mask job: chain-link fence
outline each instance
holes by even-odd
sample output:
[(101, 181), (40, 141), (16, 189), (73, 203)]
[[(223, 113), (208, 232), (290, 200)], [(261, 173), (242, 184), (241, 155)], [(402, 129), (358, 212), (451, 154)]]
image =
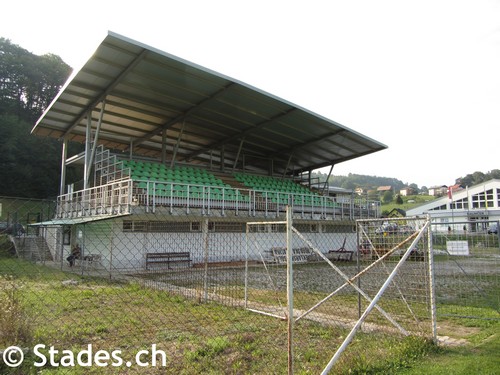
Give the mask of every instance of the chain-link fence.
[(467, 318), (500, 320), (500, 251), (498, 227), (498, 222), (484, 221), (455, 222), (448, 223), (436, 223), (432, 225), (437, 308), (438, 317), (442, 320), (446, 318)]
[[(379, 220), (319, 220), (279, 217), (272, 220), (230, 216), (174, 215), (167, 210), (96, 220), (103, 217), (53, 218), (55, 205), (49, 201), (2, 199), (2, 220), (9, 223), (1, 238), (0, 269), (0, 331), (0, 349), (16, 346), (23, 352), (3, 357), (9, 359), (25, 356), (21, 367), (0, 367), (5, 373), (88, 373), (253, 373), (320, 372), (329, 366), (337, 373), (362, 372), (368, 364), (393, 362), (406, 350), (415, 349), (434, 334), (432, 264), (429, 229), (425, 219), (406, 219), (389, 223)], [(436, 282), (436, 294), (439, 299), (441, 283)], [(287, 255), (291, 256), (293, 267), (287, 267)], [(495, 283), (498, 291), (498, 270)]]

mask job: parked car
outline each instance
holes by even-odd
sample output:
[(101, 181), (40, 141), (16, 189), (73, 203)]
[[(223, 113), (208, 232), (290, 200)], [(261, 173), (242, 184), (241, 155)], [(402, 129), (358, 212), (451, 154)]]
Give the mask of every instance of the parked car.
[(494, 223), (490, 225), (488, 229), (488, 234), (498, 234), (498, 223)]
[(403, 234), (411, 234), (415, 232), (415, 229), (409, 225), (403, 225), (399, 227), (399, 232)]
[(384, 223), (383, 225), (378, 228), (377, 228), (375, 232), (378, 234), (389, 233), (397, 233), (398, 231), (398, 225), (395, 223)]

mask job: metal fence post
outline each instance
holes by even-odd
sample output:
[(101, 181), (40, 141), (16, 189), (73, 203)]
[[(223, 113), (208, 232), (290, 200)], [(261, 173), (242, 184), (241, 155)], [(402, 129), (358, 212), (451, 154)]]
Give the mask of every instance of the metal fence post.
[(204, 298), (204, 302), (208, 302), (208, 270), (209, 248), (209, 238), (208, 233), (209, 229), (208, 222), (208, 218), (204, 218), (202, 222), (202, 233), (203, 237), (204, 255), (204, 275), (203, 280)]
[[(435, 342), (437, 341), (437, 329), (436, 306), (435, 292), (434, 263), (434, 254), (432, 241), (432, 232), (430, 224), (427, 228), (428, 234), (428, 250), (429, 282), (429, 292), (431, 313), (432, 335)], [(429, 214), (427, 217), (427, 222), (430, 223), (431, 221)]]
[(288, 322), (288, 374), (293, 374), (293, 322), (294, 318), (293, 307), (293, 255), (292, 232), (292, 211), (289, 205), (287, 205), (286, 210), (286, 227), (287, 259), (287, 288)]

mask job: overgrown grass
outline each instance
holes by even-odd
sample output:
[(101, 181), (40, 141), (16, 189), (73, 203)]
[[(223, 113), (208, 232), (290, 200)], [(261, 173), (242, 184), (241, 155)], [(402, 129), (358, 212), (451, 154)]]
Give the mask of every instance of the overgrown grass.
[[(200, 373), (269, 374), (285, 373), (287, 368), (287, 345), (286, 322), (240, 309), (210, 303), (204, 304), (159, 290), (152, 290), (132, 282), (118, 282), (74, 275), (0, 254), (0, 274), (9, 275), (1, 280), (17, 292), (7, 297), (15, 302), (18, 313), (12, 316), (11, 323), (23, 328), (23, 336), (12, 336), (1, 345), (32, 345), (40, 343), (76, 353), (92, 344), (95, 351), (121, 349), (125, 358), (131, 358), (138, 350), (150, 348), (153, 343), (167, 354), (167, 368), (76, 368), (71, 370), (71, 374), (102, 373), (135, 373), (146, 374), (167, 373), (196, 374)], [(466, 361), (470, 350), (479, 351), (485, 362), (492, 360), (493, 351), (482, 345), (488, 341), (498, 351), (498, 337), (491, 333), (499, 328), (496, 322), (480, 327), (473, 337), (468, 337), (471, 343), (470, 349), (440, 349), (424, 338), (408, 337), (404, 338), (385, 334), (358, 334), (334, 368), (334, 373), (347, 374), (399, 373), (414, 368), (427, 370), (424, 365), (432, 360), (448, 365), (446, 361), (449, 357), (457, 361), (463, 353)], [(294, 371), (299, 374), (319, 373), (348, 334), (348, 330), (303, 320), (297, 324), (293, 339), (296, 345)], [(68, 370), (47, 365), (40, 370), (30, 366), (36, 359), (30, 352), (18, 373), (63, 374)], [(0, 373), (15, 373), (0, 363)], [(450, 327), (460, 323), (451, 319)], [(71, 278), (75, 283), (61, 283)]]
[(15, 281), (12, 277), (8, 276), (4, 277), (0, 275), (0, 348), (9, 346), (12, 343), (18, 343), (19, 345), (26, 346), (30, 345), (32, 341), (32, 332), (30, 324), (30, 320), (26, 311), (21, 302), (21, 298), (23, 285)]

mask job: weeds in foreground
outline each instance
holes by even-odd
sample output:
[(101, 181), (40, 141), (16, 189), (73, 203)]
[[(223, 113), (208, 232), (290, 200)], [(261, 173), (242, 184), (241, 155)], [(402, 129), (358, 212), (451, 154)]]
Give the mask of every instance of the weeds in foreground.
[[(0, 337), (8, 346), (20, 342), (42, 343), (68, 349), (75, 353), (92, 343), (96, 350), (120, 348), (126, 357), (154, 343), (168, 354), (168, 366), (162, 373), (194, 374), (199, 373), (285, 373), (287, 365), (286, 323), (266, 316), (253, 314), (245, 310), (211, 303), (204, 304), (158, 290), (149, 289), (137, 284), (71, 275), (42, 266), (6, 257), (0, 265), (0, 273), (9, 270), (15, 276), (0, 278), (0, 319), (7, 321), (0, 329), (11, 329), (8, 337), (2, 330)], [(404, 338), (385, 335), (359, 333), (333, 371), (340, 374), (398, 374), (412, 368), (418, 368), (427, 361), (444, 358), (447, 354), (426, 339), (412, 337)], [(298, 326), (293, 338), (296, 344), (294, 373), (320, 373), (348, 332), (344, 329), (303, 320)], [(116, 368), (90, 369), (79, 368), (70, 373), (124, 373)], [(47, 366), (39, 371), (44, 374), (66, 373), (60, 368)], [(129, 373), (154, 374), (160, 372), (151, 368), (131, 369)], [(481, 327), (484, 332), (493, 332), (497, 325), (489, 323), (487, 327)], [(489, 346), (498, 350), (498, 340), (489, 339)], [(74, 278), (76, 283), (65, 285), (60, 281)], [(34, 373), (32, 368), (24, 367), (22, 374)], [(495, 355), (493, 351), (489, 351), (483, 361)], [(3, 309), (11, 311), (9, 316)]]
[(28, 346), (32, 341), (32, 330), (29, 317), (21, 303), (21, 295), (23, 287), (22, 283), (12, 277), (0, 275), (0, 348), (8, 346), (14, 343), (18, 346)]

